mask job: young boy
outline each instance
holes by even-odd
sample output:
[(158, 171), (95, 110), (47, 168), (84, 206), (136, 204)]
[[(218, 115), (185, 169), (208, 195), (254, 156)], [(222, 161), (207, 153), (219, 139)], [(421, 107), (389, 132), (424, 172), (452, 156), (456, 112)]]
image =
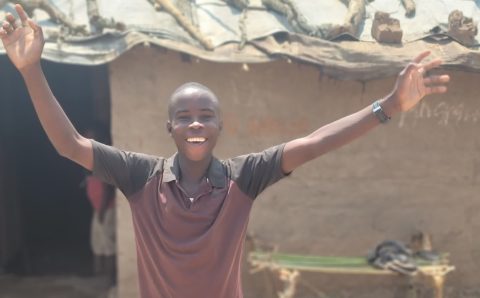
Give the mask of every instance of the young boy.
[(447, 75), (425, 76), (427, 71), (441, 64), (438, 60), (423, 64), (421, 62), (429, 53), (421, 53), (401, 73), (392, 92), (384, 98), (357, 112), (318, 129), (311, 134), (268, 149), (262, 152), (220, 161), (213, 156), (213, 150), (222, 127), (219, 103), (215, 95), (206, 87), (192, 82), (178, 88), (169, 100), (167, 128), (179, 151), (168, 159), (136, 153), (125, 152), (83, 137), (78, 133), (62, 110), (51, 91), (41, 69), (40, 58), (44, 42), (41, 28), (27, 17), (20, 5), (15, 6), (23, 26), (17, 26), (12, 15), (7, 16), (0, 33), (5, 48), (9, 57), (23, 77), (42, 125), (59, 154), (74, 161), (104, 180), (118, 187), (128, 199), (132, 212), (137, 248), (140, 292), (142, 298), (153, 297), (242, 297), (240, 274), (240, 263), (249, 214), (254, 200), (263, 190), (305, 163), (345, 144), (364, 134), (398, 112), (410, 110), (427, 94), (446, 92)]

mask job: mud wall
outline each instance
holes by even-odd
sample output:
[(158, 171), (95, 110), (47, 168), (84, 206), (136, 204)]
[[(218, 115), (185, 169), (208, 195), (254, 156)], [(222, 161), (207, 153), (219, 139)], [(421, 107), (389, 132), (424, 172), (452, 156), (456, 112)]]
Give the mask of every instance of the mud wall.
[[(480, 240), (476, 235), (480, 227), (480, 201), (478, 195), (480, 188), (480, 137), (478, 130), (480, 119), (480, 103), (477, 98), (478, 74), (453, 72), (449, 95), (427, 97), (414, 111), (395, 116), (389, 124), (378, 127), (366, 136), (341, 149), (326, 155), (295, 171), (291, 176), (268, 189), (256, 200), (248, 231), (262, 242), (276, 245), (281, 252), (326, 255), (364, 255), (384, 238), (408, 241), (413, 231), (422, 230), (432, 234), (434, 248), (450, 253), (457, 270), (448, 276), (447, 293), (472, 292), (479, 288)], [(113, 143), (120, 148), (165, 156), (173, 155), (175, 148), (165, 129), (167, 98), (174, 89), (186, 81), (196, 81), (206, 84), (217, 94), (221, 102), (225, 125), (216, 153), (219, 158), (226, 158), (262, 149), (306, 134), (321, 126), (370, 104), (374, 100), (387, 94), (393, 85), (395, 77), (370, 82), (340, 81), (324, 77), (316, 67), (284, 62), (250, 65), (247, 72), (239, 64), (216, 64), (152, 48), (137, 47), (117, 60), (110, 67), (112, 103)], [(350, 297), (353, 291), (356, 297), (395, 297), (403, 283), (396, 278), (385, 280), (304, 274), (310, 286), (326, 291), (334, 297)], [(119, 262), (119, 291), (122, 298), (137, 297), (135, 253), (135, 245), (128, 205), (121, 199), (118, 206)], [(245, 276), (246, 297), (267, 297), (264, 279)], [(308, 289), (299, 289), (298, 297), (314, 297)]]

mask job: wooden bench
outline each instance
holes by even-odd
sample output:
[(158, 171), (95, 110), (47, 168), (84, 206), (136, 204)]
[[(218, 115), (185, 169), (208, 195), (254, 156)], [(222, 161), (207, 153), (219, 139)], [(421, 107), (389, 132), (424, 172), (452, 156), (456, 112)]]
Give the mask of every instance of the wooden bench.
[[(308, 256), (278, 253), (274, 252), (251, 251), (249, 254), (248, 260), (254, 271), (269, 269), (279, 274), (280, 278), (285, 284), (283, 291), (278, 293), (278, 298), (289, 298), (293, 297), (295, 290), (301, 271), (307, 271), (328, 274), (394, 275), (399, 274), (388, 270), (377, 269), (369, 265), (365, 257), (336, 257)], [(429, 284), (433, 286), (434, 298), (443, 298), (443, 291), (445, 279), (447, 274), (455, 269), (448, 261), (447, 255), (444, 255), (439, 262), (429, 262), (422, 260), (417, 260), (418, 268), (417, 276), (422, 275), (428, 277)], [(409, 297), (416, 297), (416, 290), (412, 288), (414, 290), (409, 293)]]

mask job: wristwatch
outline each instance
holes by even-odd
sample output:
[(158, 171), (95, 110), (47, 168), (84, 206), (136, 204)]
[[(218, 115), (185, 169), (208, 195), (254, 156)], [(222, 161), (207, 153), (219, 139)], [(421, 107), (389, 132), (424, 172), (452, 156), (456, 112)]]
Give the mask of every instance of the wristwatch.
[(384, 123), (388, 122), (391, 118), (385, 113), (380, 104), (378, 101), (375, 101), (372, 105), (372, 110), (374, 114), (380, 122), (384, 124)]

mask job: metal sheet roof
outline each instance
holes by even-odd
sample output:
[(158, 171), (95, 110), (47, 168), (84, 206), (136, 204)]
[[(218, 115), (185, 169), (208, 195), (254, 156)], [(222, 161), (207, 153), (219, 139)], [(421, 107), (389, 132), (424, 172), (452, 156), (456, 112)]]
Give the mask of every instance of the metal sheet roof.
[[(328, 41), (325, 34), (310, 36), (297, 30), (291, 22), (291, 18), (268, 9), (262, 4), (262, 0), (250, 0), (248, 9), (241, 10), (220, 0), (201, 0), (193, 1), (181, 0), (171, 1), (186, 17), (193, 27), (214, 46), (212, 50), (207, 49), (181, 26), (172, 15), (164, 10), (157, 11), (149, 0), (49, 0), (73, 25), (84, 26), (85, 34), (72, 33), (61, 24), (57, 23), (42, 9), (34, 10), (33, 18), (43, 26), (47, 42), (46, 43), (43, 58), (57, 62), (87, 65), (96, 65), (110, 62), (134, 46), (140, 44), (150, 44), (190, 54), (210, 61), (248, 63), (263, 62), (286, 57), (296, 60), (317, 65), (323, 69), (326, 74), (342, 78), (359, 79), (368, 79), (397, 72), (400, 67), (421, 49), (429, 49), (446, 61), (447, 65), (475, 71), (480, 70), (480, 57), (478, 53), (480, 39), (477, 35), (468, 47), (460, 44), (448, 36), (448, 16), (455, 8), (477, 23), (480, 18), (480, 0), (454, 0), (416, 1), (416, 11), (414, 17), (407, 17), (401, 0), (376, 0), (365, 5), (365, 12), (358, 31), (347, 38), (341, 37)], [(344, 22), (348, 7), (339, 0), (274, 0), (280, 3), (285, 1), (293, 4), (298, 15), (311, 26), (323, 33)], [(376, 11), (386, 12), (400, 21), (403, 32), (402, 44), (381, 44), (375, 41), (371, 34), (372, 20)], [(89, 3), (96, 3), (99, 15), (106, 21), (113, 21), (124, 26), (124, 30), (106, 29), (99, 33), (89, 20)], [(13, 5), (8, 2), (0, 13), (13, 12)]]

